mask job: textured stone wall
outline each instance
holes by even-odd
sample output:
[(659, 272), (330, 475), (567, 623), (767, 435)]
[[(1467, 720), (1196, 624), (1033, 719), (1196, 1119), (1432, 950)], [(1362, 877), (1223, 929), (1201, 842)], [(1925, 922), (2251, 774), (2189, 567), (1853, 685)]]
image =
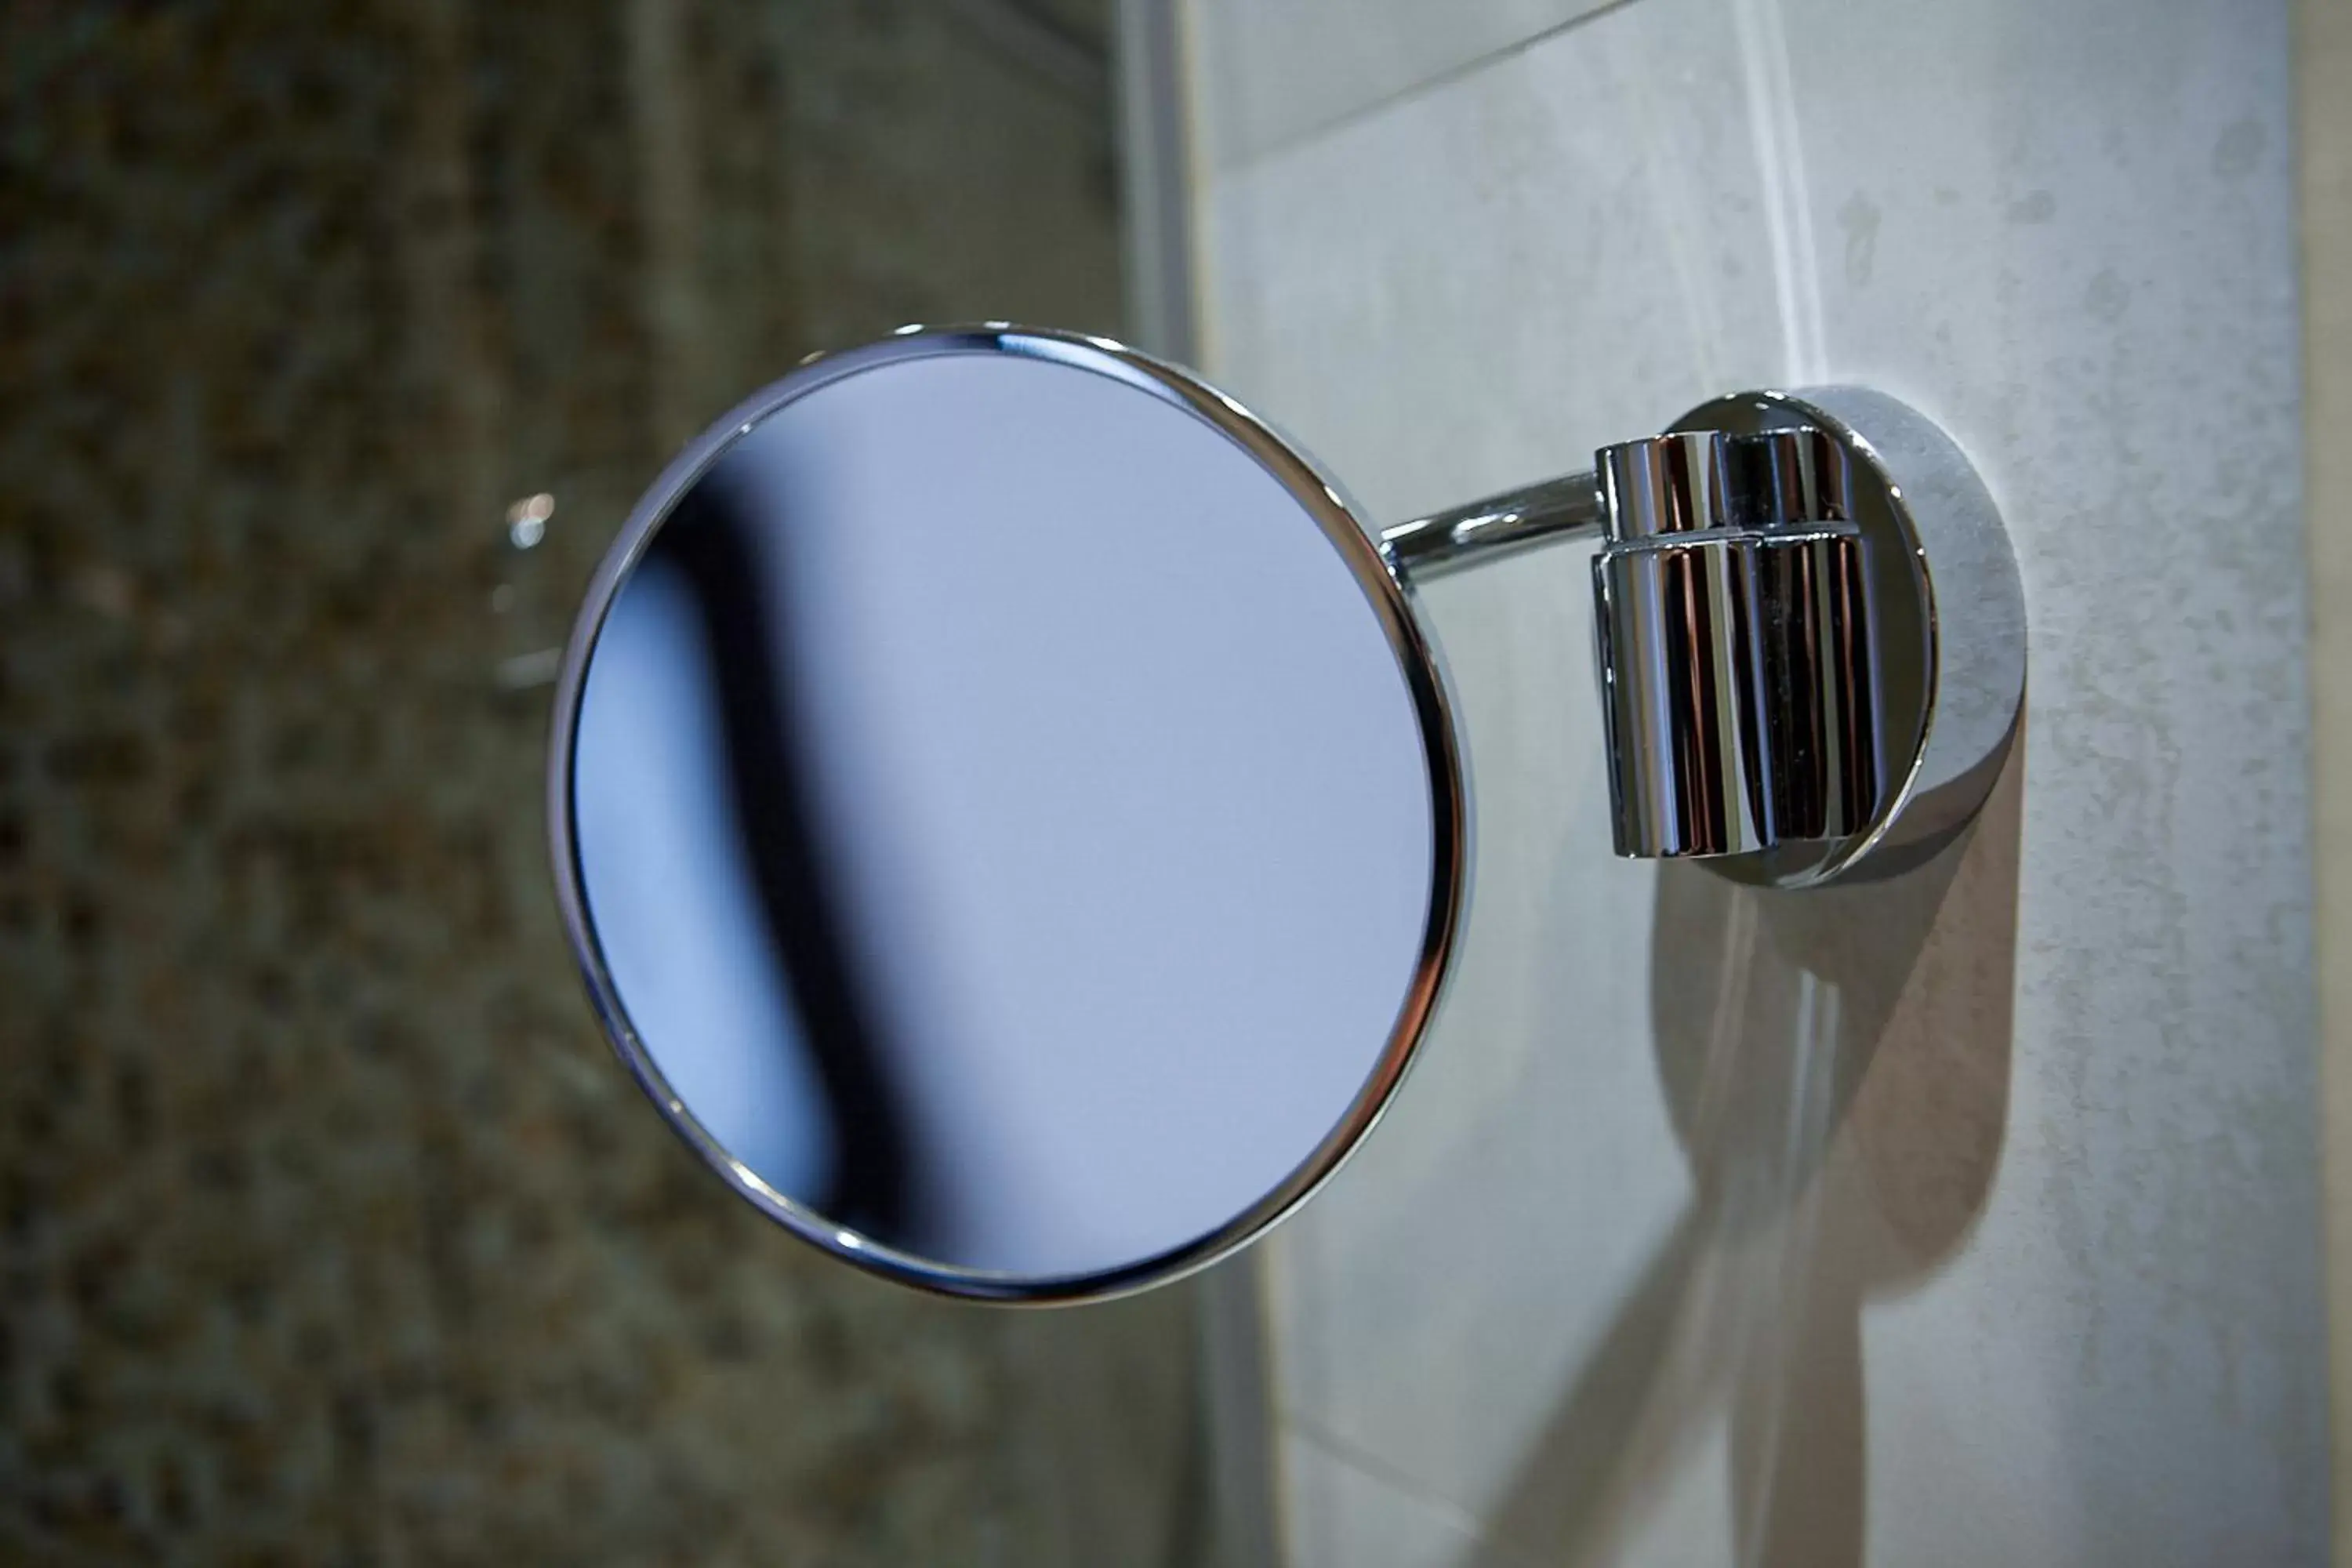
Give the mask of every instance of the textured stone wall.
[[(23, 1562), (1011, 1563), (1165, 1561), (1187, 1549), (1190, 1331), (1181, 1291), (1087, 1316), (1014, 1317), (935, 1303), (825, 1265), (725, 1196), (645, 1107), (594, 1032), (551, 917), (538, 802), (546, 691), (527, 672), (625, 509), (678, 438), (804, 353), (914, 319), (1008, 315), (1116, 326), (1116, 222), (1105, 110), (940, 5), (802, 0), (351, 0), (148, 5), (55, 1), (0, 12), (0, 1560)], [(520, 557), (504, 542), (508, 505), (542, 492), (554, 501), (544, 544)], [(1062, 8), (1072, 43), (1100, 50), (1085, 8)]]

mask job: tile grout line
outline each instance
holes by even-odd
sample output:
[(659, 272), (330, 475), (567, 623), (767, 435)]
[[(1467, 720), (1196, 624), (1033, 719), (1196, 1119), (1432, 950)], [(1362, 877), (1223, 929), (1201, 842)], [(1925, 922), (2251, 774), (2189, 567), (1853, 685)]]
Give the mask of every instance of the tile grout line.
[(1525, 1561), (1515, 1548), (1493, 1535), (1472, 1510), (1411, 1476), (1400, 1467), (1287, 1407), (1277, 1411), (1278, 1421), (1328, 1458), (1440, 1514), (1450, 1527), (1516, 1564)]
[(1595, 21), (1632, 7), (1639, 0), (1606, 0), (1605, 4), (1549, 25), (1535, 32), (1350, 109), (1271, 142), (1210, 174), (1238, 174), (1305, 147), (1421, 97), (1456, 83)]

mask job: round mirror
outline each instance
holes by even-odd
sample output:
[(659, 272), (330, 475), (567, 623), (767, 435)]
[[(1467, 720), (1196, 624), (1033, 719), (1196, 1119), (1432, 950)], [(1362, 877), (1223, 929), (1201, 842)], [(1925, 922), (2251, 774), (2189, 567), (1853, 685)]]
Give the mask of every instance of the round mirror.
[(563, 913), (603, 1019), (627, 1063), (675, 1127), (741, 1194), (803, 1238), (880, 1273), (950, 1294), (1034, 1301), (1099, 1297), (1169, 1279), (1244, 1243), (1303, 1198), (1368, 1131), (1404, 1069), (1433, 1004), (1463, 893), (1464, 804), (1455, 742), (1436, 672), (1397, 584), (1347, 509), (1307, 461), (1235, 405), (1179, 371), (1099, 339), (992, 328), (916, 333), (811, 363), (738, 410), (674, 463), (629, 522), (597, 576), (564, 663), (551, 761), (551, 821)]

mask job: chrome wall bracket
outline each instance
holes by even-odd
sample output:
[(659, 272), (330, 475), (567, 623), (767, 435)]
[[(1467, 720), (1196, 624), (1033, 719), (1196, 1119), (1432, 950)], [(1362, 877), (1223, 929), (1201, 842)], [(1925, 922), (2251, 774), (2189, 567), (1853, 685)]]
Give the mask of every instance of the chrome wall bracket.
[(1616, 851), (1627, 857), (1696, 858), (1736, 880), (1787, 888), (1899, 872), (1931, 856), (1975, 817), (2000, 772), (2021, 713), (2025, 669), (2024, 612), (2018, 571), (1994, 502), (1963, 454), (1931, 421), (1895, 399), (1863, 388), (1740, 394), (1697, 407), (1664, 435), (1601, 448), (1594, 468), (1391, 529), (1381, 541), (1391, 567), (1410, 584), (1550, 541), (1595, 538), (1594, 612)]

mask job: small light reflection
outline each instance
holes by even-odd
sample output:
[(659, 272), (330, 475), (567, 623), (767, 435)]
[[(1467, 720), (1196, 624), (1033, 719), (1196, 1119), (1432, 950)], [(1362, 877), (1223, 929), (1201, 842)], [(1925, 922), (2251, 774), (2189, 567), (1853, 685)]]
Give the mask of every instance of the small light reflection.
[(500, 660), (494, 670), (494, 680), (499, 689), (510, 691), (524, 690), (549, 684), (556, 680), (560, 675), (563, 650), (556, 646), (513, 656)]
[(539, 493), (516, 501), (507, 510), (509, 541), (516, 550), (529, 550), (537, 546), (544, 538), (546, 524), (556, 506), (551, 494)]

